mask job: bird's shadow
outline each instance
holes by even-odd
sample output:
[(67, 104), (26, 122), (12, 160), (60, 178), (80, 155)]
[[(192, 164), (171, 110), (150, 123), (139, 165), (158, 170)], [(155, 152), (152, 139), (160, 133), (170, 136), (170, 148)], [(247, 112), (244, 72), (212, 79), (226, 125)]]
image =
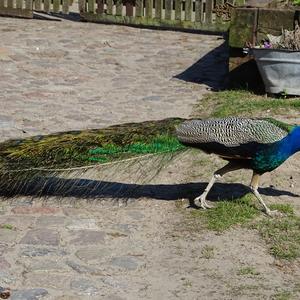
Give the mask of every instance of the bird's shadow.
[[(193, 199), (201, 194), (208, 184), (203, 182), (197, 183), (171, 184), (136, 184), (85, 179), (78, 178), (72, 179), (67, 179), (54, 177), (48, 178), (37, 178), (25, 184), (21, 181), (18, 185), (14, 184), (14, 189), (9, 185), (2, 184), (0, 191), (0, 196), (4, 197), (23, 196), (33, 196), (41, 197), (54, 196), (60, 198), (70, 197), (75, 198), (83, 198), (93, 200), (102, 199), (138, 199), (147, 198), (155, 200), (162, 200), (171, 201), (185, 198), (190, 200), (191, 206), (193, 206)], [(225, 200), (232, 200), (240, 198), (249, 192), (249, 188), (242, 184), (232, 183), (216, 183), (209, 194), (208, 200), (214, 201)], [(277, 189), (269, 187), (259, 189), (261, 194), (272, 196), (279, 196), (284, 195), (292, 197), (298, 197), (300, 196), (291, 192)]]

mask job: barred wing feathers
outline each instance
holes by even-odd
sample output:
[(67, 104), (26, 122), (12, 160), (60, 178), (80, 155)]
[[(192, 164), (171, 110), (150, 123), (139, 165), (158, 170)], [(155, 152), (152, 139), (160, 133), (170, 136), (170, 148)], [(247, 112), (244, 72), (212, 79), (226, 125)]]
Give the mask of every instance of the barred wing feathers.
[(236, 158), (251, 158), (258, 147), (274, 143), (279, 141), (287, 135), (291, 129), (285, 124), (272, 119), (255, 119), (247, 118), (227, 117), (229, 118), (201, 120), (191, 120), (183, 122), (180, 126), (177, 127), (177, 136), (180, 142), (187, 145), (201, 149), (209, 153), (215, 153), (221, 156)]

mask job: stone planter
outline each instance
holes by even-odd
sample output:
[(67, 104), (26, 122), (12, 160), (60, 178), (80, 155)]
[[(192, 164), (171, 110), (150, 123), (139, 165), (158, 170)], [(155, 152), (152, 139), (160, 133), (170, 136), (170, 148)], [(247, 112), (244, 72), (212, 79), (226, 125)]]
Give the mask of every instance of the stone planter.
[(291, 95), (300, 95), (300, 51), (295, 51), (272, 49), (256, 48), (252, 48), (252, 54), (253, 54), (264, 83), (266, 92), (274, 94), (283, 93)]

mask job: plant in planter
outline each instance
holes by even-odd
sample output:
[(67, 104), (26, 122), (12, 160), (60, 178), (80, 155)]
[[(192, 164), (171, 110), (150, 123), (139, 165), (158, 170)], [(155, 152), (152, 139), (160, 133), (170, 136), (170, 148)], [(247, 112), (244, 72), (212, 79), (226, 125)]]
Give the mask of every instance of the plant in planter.
[(300, 84), (299, 86), (300, 78), (300, 28), (298, 24), (296, 24), (295, 29), (291, 31), (287, 30), (283, 30), (280, 36), (267, 35), (267, 39), (262, 44), (252, 48), (252, 52), (256, 61), (258, 68), (263, 79), (266, 91), (268, 93), (274, 94), (283, 93), (290, 95), (300, 95)]

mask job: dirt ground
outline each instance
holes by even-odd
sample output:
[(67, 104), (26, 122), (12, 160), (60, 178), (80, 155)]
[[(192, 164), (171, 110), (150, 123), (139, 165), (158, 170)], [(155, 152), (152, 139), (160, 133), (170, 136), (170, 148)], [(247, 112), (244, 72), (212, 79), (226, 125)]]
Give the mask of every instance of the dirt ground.
[[(221, 234), (206, 230), (204, 226), (192, 227), (187, 199), (197, 196), (203, 189), (213, 171), (223, 164), (220, 159), (200, 153), (180, 155), (149, 182), (139, 181), (130, 169), (120, 174), (106, 174), (107, 184), (117, 184), (120, 189), (131, 188), (135, 182), (135, 191), (126, 203), (109, 193), (87, 201), (74, 196), (63, 198), (52, 197), (41, 199), (26, 197), (3, 199), (0, 208), (0, 286), (12, 288), (12, 299), (104, 299), (108, 300), (141, 299), (300, 299), (300, 261), (281, 262), (268, 253), (268, 246), (255, 230), (237, 226)], [(222, 37), (197, 34), (150, 30), (66, 21), (54, 22), (0, 18), (0, 70), (1, 103), (0, 122), (1, 140), (59, 131), (101, 127), (124, 122), (163, 118), (173, 116), (188, 117), (192, 112), (192, 107), (208, 89), (222, 86), (226, 69), (226, 53)], [(267, 203), (292, 203), (296, 213), (300, 213), (300, 156), (296, 155), (275, 171), (264, 176), (261, 183), (261, 192)], [(251, 174), (247, 170), (230, 174), (215, 187), (208, 199), (213, 201), (230, 197), (244, 188), (234, 182), (249, 184)], [(88, 184), (94, 184), (88, 172), (84, 176)]]

